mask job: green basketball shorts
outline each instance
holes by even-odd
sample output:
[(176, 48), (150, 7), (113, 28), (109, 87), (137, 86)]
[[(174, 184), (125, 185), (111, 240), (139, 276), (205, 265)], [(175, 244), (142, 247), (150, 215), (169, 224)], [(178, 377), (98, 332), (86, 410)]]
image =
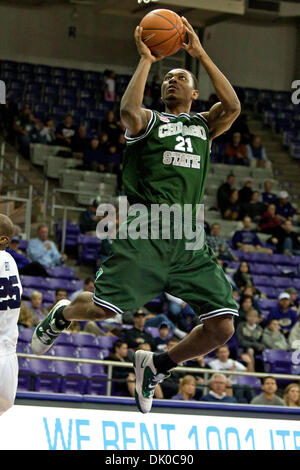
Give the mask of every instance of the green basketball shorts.
[(179, 298), (189, 304), (202, 321), (217, 316), (225, 314), (238, 315), (238, 307), (232, 295), (232, 288), (217, 260), (213, 251), (205, 242), (200, 249), (192, 250), (186, 250), (186, 238), (176, 239), (144, 239), (130, 237), (126, 239), (115, 238), (112, 243), (112, 254), (102, 265), (96, 276), (93, 300), (95, 304), (109, 309), (122, 315), (123, 311), (135, 309), (144, 305), (164, 292)]

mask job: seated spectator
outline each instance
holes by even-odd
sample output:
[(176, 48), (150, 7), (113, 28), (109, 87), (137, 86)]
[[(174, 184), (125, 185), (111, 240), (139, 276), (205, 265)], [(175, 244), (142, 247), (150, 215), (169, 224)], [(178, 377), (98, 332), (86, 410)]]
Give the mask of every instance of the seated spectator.
[[(215, 354), (216, 358), (209, 362), (209, 366), (211, 369), (220, 371), (225, 370), (241, 371), (254, 372), (254, 363), (251, 357), (246, 353), (242, 353), (241, 359), (248, 365), (246, 366), (240, 362), (231, 358), (230, 357), (230, 352), (229, 348), (225, 343), (225, 345), (218, 347)], [(236, 384), (237, 380), (236, 375), (228, 376), (232, 384)]]
[(8, 248), (5, 250), (10, 253), (15, 260), (19, 270), (19, 274), (26, 275), (35, 276), (48, 277), (48, 274), (46, 270), (40, 263), (36, 262), (32, 262), (25, 256), (23, 254), (19, 249), (19, 243), (20, 239), (14, 236), (11, 240)]
[(260, 218), (262, 214), (265, 210), (265, 206), (263, 202), (260, 201), (260, 193), (257, 191), (253, 191), (251, 197), (250, 202), (242, 207), (242, 211), (244, 215), (245, 216), (249, 216), (255, 222), (259, 222)]
[(199, 324), (197, 317), (195, 313), (191, 307), (181, 299), (178, 298), (167, 293), (165, 293), (166, 297), (168, 301), (168, 318), (175, 326), (173, 333), (179, 338), (183, 338), (186, 334), (188, 332), (198, 324)]
[(262, 342), (263, 328), (259, 324), (259, 316), (257, 310), (252, 309), (247, 312), (246, 317), (246, 321), (238, 323), (237, 330), (238, 344), (250, 357), (254, 359), (255, 355), (260, 354), (265, 347)]
[(173, 396), (172, 399), (177, 400), (191, 401), (191, 400), (195, 399), (196, 387), (196, 382), (195, 378), (191, 375), (185, 375), (184, 377), (179, 380), (179, 387), (178, 394)]
[(225, 149), (225, 163), (239, 165), (244, 165), (248, 166), (249, 165), (249, 161), (247, 157), (247, 152), (246, 145), (241, 142), (241, 135), (239, 132), (235, 132), (232, 137), (232, 143), (227, 143)]
[(276, 194), (272, 193), (272, 184), (273, 186), (272, 180), (268, 180), (264, 181), (264, 191), (262, 194), (262, 200), (266, 205), (273, 204), (277, 205), (277, 198)]
[(300, 407), (300, 388), (299, 384), (295, 383), (291, 383), (286, 386), (286, 387), (284, 391), (283, 400), (286, 406), (291, 407)]
[[(232, 393), (232, 388), (229, 378), (228, 380), (224, 374), (214, 373), (209, 381), (210, 390), (208, 394), (201, 397), (201, 401), (210, 402), (219, 402), (234, 403), (238, 403), (235, 397), (228, 394)], [(226, 394), (226, 390), (230, 392)]]
[(85, 292), (94, 292), (94, 279), (91, 277), (89, 277), (84, 280), (83, 288), (76, 291), (71, 294), (69, 298), (70, 301), (73, 301), (80, 293)]
[(47, 308), (47, 310), (49, 313), (51, 309), (55, 306), (57, 302), (63, 299), (67, 299), (68, 298), (68, 294), (67, 290), (63, 288), (60, 288), (55, 290), (55, 299), (54, 303)]
[(108, 112), (107, 110), (106, 116), (102, 121), (100, 124), (100, 131), (106, 133), (108, 136), (108, 140), (110, 144), (116, 144), (118, 141), (118, 137), (121, 130), (116, 118), (113, 110), (109, 110)]
[(33, 291), (31, 294), (30, 298), (31, 302), (31, 307), (30, 305), (29, 310), (32, 316), (33, 322), (35, 326), (39, 324), (44, 318), (44, 317), (48, 315), (48, 311), (47, 309), (42, 307), (43, 296), (42, 295), (39, 291)]
[(227, 204), (229, 200), (230, 195), (233, 189), (235, 181), (235, 176), (232, 174), (228, 174), (226, 180), (226, 182), (222, 183), (218, 189), (217, 194), (217, 202), (219, 210), (223, 213)]
[(240, 300), (239, 316), (238, 320), (239, 322), (246, 321), (246, 316), (248, 312), (254, 308), (252, 296), (247, 295), (243, 295)]
[(222, 215), (223, 218), (227, 220), (239, 220), (240, 218), (241, 210), (241, 206), (239, 200), (239, 194), (238, 190), (234, 189), (233, 189), (230, 194), (228, 202), (224, 205)]
[(282, 406), (286, 405), (285, 404), (282, 398), (281, 398), (276, 395), (277, 387), (277, 383), (274, 377), (264, 377), (262, 380), (262, 385), (261, 387), (263, 392), (252, 399), (251, 404), (258, 405)]
[(29, 328), (33, 328), (34, 326), (32, 315), (29, 309), (24, 301), (21, 301), (20, 311), (18, 321), (17, 323), (18, 327)]
[(300, 305), (298, 300), (298, 290), (293, 287), (288, 287), (290, 288), (286, 288), (285, 291), (286, 292), (290, 295), (290, 308), (294, 309), (297, 313)]
[(116, 174), (120, 171), (121, 159), (121, 155), (116, 144), (109, 145), (108, 152), (105, 157), (106, 157), (106, 168), (109, 173), (113, 173)]
[(265, 233), (273, 235), (275, 229), (280, 226), (281, 223), (279, 219), (276, 215), (276, 208), (275, 204), (269, 204), (267, 208), (261, 215), (259, 223), (259, 231)]
[(239, 191), (239, 201), (242, 206), (249, 203), (251, 199), (253, 192), (252, 185), (253, 183), (251, 178), (248, 177), (244, 179), (244, 183), (243, 186)]
[(27, 104), (25, 104), (19, 116), (16, 117), (14, 123), (13, 128), (16, 133), (17, 137), (17, 141), (19, 146), (19, 150), (21, 154), (24, 158), (29, 159), (30, 143), (41, 143), (42, 139), (40, 133), (43, 127), (43, 123), (36, 118), (32, 113), (30, 106)]
[(245, 261), (241, 261), (241, 262), (237, 270), (233, 275), (233, 279), (237, 287), (242, 291), (244, 290), (246, 286), (253, 286), (253, 279), (251, 273), (249, 264)]
[(300, 349), (300, 316), (299, 314), (297, 322), (295, 324), (291, 329), (288, 336), (289, 345), (291, 349)]
[(297, 312), (290, 307), (290, 295), (286, 292), (282, 292), (278, 298), (278, 304), (271, 309), (269, 314), (266, 320), (267, 325), (273, 318), (279, 321), (281, 333), (282, 333), (287, 337), (292, 327), (296, 324), (297, 320)]
[[(128, 367), (112, 367), (112, 380), (113, 390), (115, 394), (119, 394), (123, 396), (134, 396), (135, 384), (135, 376), (132, 368)], [(128, 358), (128, 346), (126, 342), (118, 338), (113, 344), (112, 351), (104, 360), (122, 362), (130, 362)]]
[(86, 149), (87, 149), (88, 145), (87, 133), (87, 129), (85, 125), (80, 125), (75, 133), (71, 138), (71, 146), (72, 152), (77, 153), (83, 154)]
[(268, 168), (270, 167), (270, 163), (267, 157), (265, 147), (262, 145), (260, 136), (254, 135), (253, 134), (251, 141), (247, 146), (247, 157), (250, 162), (250, 165), (255, 167)]
[(85, 170), (94, 171), (104, 172), (106, 167), (107, 159), (103, 149), (100, 144), (99, 138), (97, 134), (94, 134), (91, 139), (89, 144), (86, 148), (83, 153), (83, 165)]
[(109, 325), (109, 323), (105, 322), (87, 321), (83, 326), (83, 332), (86, 333), (92, 334), (96, 336), (108, 336), (117, 337), (115, 338), (122, 336), (123, 330), (122, 330), (118, 328), (114, 325)]
[(258, 237), (255, 231), (251, 227), (252, 220), (249, 216), (245, 216), (242, 221), (243, 225), (242, 230), (237, 230), (234, 234), (232, 240), (233, 245), (234, 249), (235, 249), (247, 252), (256, 252), (272, 254), (274, 252), (269, 248), (263, 247), (261, 242)]
[(27, 254), (30, 260), (34, 262), (38, 262), (46, 268), (58, 266), (62, 265), (65, 261), (67, 257), (65, 254), (60, 254), (57, 249), (53, 241), (49, 241), (48, 236), (49, 232), (47, 224), (40, 224), (37, 230), (37, 238), (31, 239), (28, 244), (27, 250)]
[(281, 191), (278, 196), (278, 199), (276, 209), (276, 215), (281, 218), (282, 221), (284, 221), (292, 218), (296, 212), (295, 208), (293, 207), (289, 201), (289, 194), (285, 191)]
[(292, 255), (300, 255), (300, 247), (299, 234), (293, 230), (293, 226), (291, 220), (286, 220), (282, 225), (274, 228), (271, 239), (267, 240), (272, 242), (276, 245), (276, 249), (277, 253), (281, 254)]
[(227, 239), (221, 236), (221, 228), (220, 224), (214, 223), (211, 227), (210, 235), (206, 236), (207, 243), (213, 250), (218, 258), (225, 260), (234, 261), (238, 261), (238, 259), (233, 253), (228, 243)]
[[(170, 375), (160, 384), (163, 392), (164, 398), (168, 399), (173, 397), (173, 396), (177, 394), (179, 385), (179, 381), (185, 374), (175, 369), (176, 370), (171, 370)], [(167, 345), (167, 351), (170, 351), (173, 347), (179, 343), (179, 339), (175, 338), (177, 337), (173, 337), (168, 340)], [(184, 364), (179, 364), (177, 365), (181, 366)]]
[(289, 346), (285, 336), (281, 333), (280, 328), (280, 323), (278, 319), (273, 318), (267, 321), (267, 327), (265, 327), (263, 332), (262, 341), (266, 349), (283, 350), (287, 350)]
[(74, 137), (76, 130), (75, 126), (73, 124), (73, 118), (71, 114), (67, 114), (64, 118), (62, 123), (57, 126), (56, 131), (56, 139), (55, 144), (61, 146), (71, 148), (72, 144), (72, 138)]
[(150, 334), (145, 331), (146, 313), (141, 309), (137, 309), (133, 315), (133, 328), (125, 330), (124, 339), (128, 345), (129, 348), (136, 349), (140, 343), (148, 342), (151, 346), (151, 350), (155, 352), (156, 346), (155, 342)]
[(46, 145), (51, 145), (55, 143), (56, 137), (54, 120), (53, 119), (49, 117), (46, 121), (44, 127), (40, 130), (41, 143), (48, 144)]
[(80, 213), (79, 220), (79, 226), (81, 233), (92, 236), (96, 236), (96, 230), (98, 223), (101, 219), (102, 217), (96, 215), (97, 209), (100, 203), (100, 199), (94, 198), (96, 199), (91, 199), (89, 205), (86, 210)]
[(252, 302), (254, 309), (258, 311), (259, 317), (259, 321), (261, 321), (262, 320), (261, 315), (261, 310), (259, 305), (258, 298), (266, 298), (266, 296), (264, 292), (260, 292), (255, 285), (246, 285), (242, 291), (242, 297), (246, 296), (250, 296), (252, 298)]
[(159, 327), (159, 336), (154, 338), (154, 339), (156, 346), (156, 351), (161, 352), (165, 352), (167, 349), (167, 342), (169, 337), (171, 333), (171, 329), (167, 323), (162, 323)]

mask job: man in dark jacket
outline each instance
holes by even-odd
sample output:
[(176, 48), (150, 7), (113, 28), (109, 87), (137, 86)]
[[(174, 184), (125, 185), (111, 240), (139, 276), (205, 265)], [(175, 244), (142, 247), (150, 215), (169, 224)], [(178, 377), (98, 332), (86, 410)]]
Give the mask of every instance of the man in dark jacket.
[(85, 234), (90, 234), (94, 236), (96, 236), (96, 229), (97, 225), (101, 218), (102, 217), (100, 217), (96, 215), (97, 208), (100, 202), (96, 199), (92, 199), (88, 207), (85, 211), (81, 213), (79, 219), (79, 223), (80, 231)]
[(142, 308), (140, 308), (134, 312), (133, 317), (133, 323), (134, 325), (132, 329), (127, 329), (124, 336), (124, 340), (128, 345), (128, 347), (135, 349), (141, 344), (145, 342), (149, 343), (153, 352), (156, 348), (155, 342), (152, 336), (145, 331), (146, 313)]

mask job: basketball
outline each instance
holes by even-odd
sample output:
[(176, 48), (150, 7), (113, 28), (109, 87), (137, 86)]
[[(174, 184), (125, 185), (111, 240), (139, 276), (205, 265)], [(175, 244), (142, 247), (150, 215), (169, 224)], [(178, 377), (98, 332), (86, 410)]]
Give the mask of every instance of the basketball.
[(172, 11), (167, 9), (156, 9), (145, 15), (140, 24), (143, 28), (142, 37), (143, 42), (148, 46), (154, 56), (169, 56), (175, 54), (181, 47), (184, 41), (186, 32), (186, 28), (179, 15)]

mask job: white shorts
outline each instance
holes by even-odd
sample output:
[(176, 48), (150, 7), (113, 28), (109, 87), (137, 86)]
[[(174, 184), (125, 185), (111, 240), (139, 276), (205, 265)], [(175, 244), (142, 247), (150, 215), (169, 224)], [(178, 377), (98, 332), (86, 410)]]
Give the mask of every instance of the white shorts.
[(18, 361), (16, 353), (13, 353), (5, 356), (0, 356), (0, 415), (10, 408), (14, 403), (17, 389), (18, 381)]

